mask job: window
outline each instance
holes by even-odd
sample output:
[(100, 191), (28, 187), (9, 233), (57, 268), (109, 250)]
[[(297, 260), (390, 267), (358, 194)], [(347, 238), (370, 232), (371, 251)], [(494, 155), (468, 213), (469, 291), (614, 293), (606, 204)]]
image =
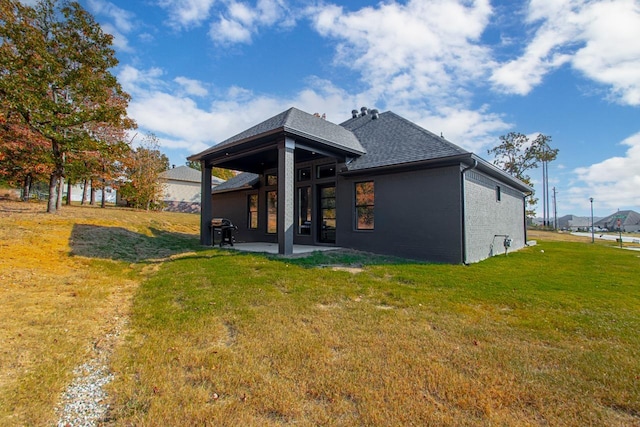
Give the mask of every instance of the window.
[(356, 230), (374, 230), (374, 182), (371, 181), (356, 183), (355, 186), (355, 199), (356, 221)]
[(248, 225), (249, 229), (258, 229), (258, 194), (252, 194), (248, 196)]
[(311, 187), (298, 187), (298, 234), (303, 235), (311, 235)]
[(277, 175), (274, 173), (269, 173), (271, 174), (266, 174), (266, 186), (276, 186), (277, 184)]
[(328, 165), (321, 165), (317, 167), (316, 177), (319, 179), (326, 178), (334, 177), (336, 174), (335, 170), (335, 166), (334, 164), (330, 164)]
[(269, 191), (266, 193), (267, 197), (267, 233), (273, 234), (277, 233), (277, 191)]
[(500, 186), (496, 186), (496, 200), (497, 202), (501, 201), (501, 188)]
[(302, 168), (298, 169), (297, 174), (297, 178), (298, 182), (302, 182), (311, 180), (311, 168), (309, 167), (304, 167), (306, 168)]

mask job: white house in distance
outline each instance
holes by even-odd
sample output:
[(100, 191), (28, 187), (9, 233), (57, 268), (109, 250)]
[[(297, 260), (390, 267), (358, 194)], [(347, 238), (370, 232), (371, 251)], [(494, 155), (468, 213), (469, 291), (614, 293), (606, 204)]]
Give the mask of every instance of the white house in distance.
[[(82, 183), (76, 184), (71, 187), (71, 202), (81, 202), (84, 193), (86, 197), (86, 202), (89, 203), (91, 191), (91, 185), (89, 181), (86, 185), (87, 185), (86, 194), (85, 193), (84, 184)], [(109, 186), (105, 187), (105, 203), (116, 203), (116, 190)], [(102, 199), (102, 189), (97, 188), (95, 192), (95, 199), (96, 203), (101, 203)], [(65, 184), (63, 187), (63, 196), (68, 196), (68, 187), (65, 182)]]
[[(177, 212), (200, 213), (201, 189), (201, 172), (186, 166), (178, 166), (165, 171), (160, 174), (160, 180), (164, 185), (164, 194), (163, 201), (165, 206), (163, 210)], [(225, 181), (215, 176), (212, 179), (212, 189)]]

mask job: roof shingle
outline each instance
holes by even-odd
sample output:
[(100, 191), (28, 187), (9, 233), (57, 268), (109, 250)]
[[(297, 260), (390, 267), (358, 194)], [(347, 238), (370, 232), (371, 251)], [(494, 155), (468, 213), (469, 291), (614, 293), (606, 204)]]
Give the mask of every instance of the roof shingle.
[(454, 144), (403, 118), (390, 111), (378, 115), (377, 120), (370, 114), (350, 119), (340, 125), (354, 133), (366, 150), (366, 154), (357, 158), (347, 166), (350, 171), (384, 166), (399, 165), (405, 163), (443, 158), (470, 153)]

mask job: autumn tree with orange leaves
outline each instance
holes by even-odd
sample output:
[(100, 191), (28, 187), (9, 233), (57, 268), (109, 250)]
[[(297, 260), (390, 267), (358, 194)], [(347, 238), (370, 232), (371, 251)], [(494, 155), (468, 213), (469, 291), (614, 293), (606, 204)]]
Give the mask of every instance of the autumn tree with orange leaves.
[[(101, 169), (96, 173), (106, 181), (108, 163), (118, 162), (112, 156), (124, 148), (123, 131), (135, 127), (135, 123), (127, 117), (126, 110), (130, 98), (109, 70), (118, 64), (112, 45), (112, 36), (104, 33), (93, 17), (76, 2), (60, 2), (56, 0), (40, 0), (34, 7), (26, 6), (16, 0), (0, 0), (0, 104), (2, 121), (0, 125), (1, 167), (3, 174), (12, 173), (20, 179), (32, 172), (49, 173), (49, 198), (47, 211), (54, 213), (59, 206), (62, 178), (65, 174), (65, 167), (72, 162), (93, 162), (97, 157)], [(116, 138), (105, 138), (95, 129), (109, 129), (108, 133)], [(13, 171), (7, 170), (12, 163)]]

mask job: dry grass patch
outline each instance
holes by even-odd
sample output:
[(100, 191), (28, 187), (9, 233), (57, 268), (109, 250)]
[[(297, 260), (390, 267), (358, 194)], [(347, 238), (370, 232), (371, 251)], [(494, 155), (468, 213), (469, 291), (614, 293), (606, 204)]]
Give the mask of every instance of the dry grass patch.
[[(112, 208), (104, 210), (90, 207), (66, 207), (57, 215), (47, 215), (43, 204), (1, 201), (0, 206), (0, 369), (0, 425), (52, 425), (55, 418), (54, 408), (61, 392), (71, 380), (73, 369), (92, 356), (106, 334), (113, 331), (129, 313), (132, 296), (140, 282), (137, 272), (139, 268), (130, 262), (168, 254), (165, 248), (155, 249), (148, 241), (174, 219), (170, 217)], [(176, 222), (178, 233), (197, 230), (197, 218), (190, 217)], [(96, 233), (77, 233), (79, 229), (100, 230)], [(123, 240), (117, 230), (126, 230), (130, 234)]]

